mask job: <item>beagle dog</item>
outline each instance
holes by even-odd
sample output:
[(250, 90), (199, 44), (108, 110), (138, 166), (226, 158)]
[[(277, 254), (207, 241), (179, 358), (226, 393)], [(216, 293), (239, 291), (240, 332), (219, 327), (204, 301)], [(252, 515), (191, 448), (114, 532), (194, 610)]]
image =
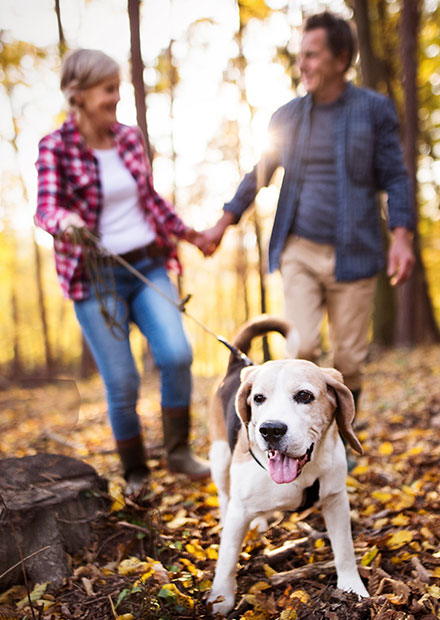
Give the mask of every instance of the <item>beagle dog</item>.
[[(363, 597), (369, 596), (359, 576), (353, 548), (346, 481), (347, 471), (346, 456), (340, 433), (356, 452), (362, 453), (362, 448), (353, 431), (354, 403), (351, 392), (343, 383), (342, 375), (334, 368), (321, 368), (309, 361), (293, 359), (266, 362), (260, 366), (249, 365), (231, 356), (227, 374), (211, 400), (209, 417), (211, 473), (218, 490), (221, 522), (223, 527), (215, 575), (208, 601), (213, 604), (214, 613), (226, 614), (235, 605), (236, 567), (242, 543), (252, 521), (275, 510), (295, 511), (304, 507), (304, 500), (312, 498), (321, 508), (334, 555), (338, 588), (354, 592)], [(263, 317), (244, 326), (234, 341), (235, 346), (247, 354), (253, 337), (274, 330), (287, 336), (289, 326), (283, 321), (269, 317)]]

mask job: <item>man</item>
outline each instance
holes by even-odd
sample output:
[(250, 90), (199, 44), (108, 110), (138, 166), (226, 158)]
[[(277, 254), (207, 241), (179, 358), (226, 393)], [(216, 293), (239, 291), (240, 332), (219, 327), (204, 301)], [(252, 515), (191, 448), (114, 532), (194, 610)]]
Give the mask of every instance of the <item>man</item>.
[(320, 353), (320, 327), (327, 311), (334, 366), (342, 373), (357, 402), (360, 393), (362, 366), (367, 354), (369, 325), (377, 274), (385, 264), (378, 191), (385, 190), (388, 196), (388, 223), (391, 233), (387, 272), (394, 286), (410, 278), (414, 261), (412, 239), (415, 224), (409, 179), (404, 166), (398, 136), (397, 118), (392, 104), (388, 98), (370, 90), (358, 88), (346, 81), (346, 74), (355, 55), (355, 42), (349, 23), (327, 12), (307, 18), (303, 33), (299, 63), (303, 83), (307, 92), (306, 96), (295, 98), (274, 113), (269, 127), (273, 141), (272, 146), (252, 172), (245, 176), (232, 200), (224, 206), (224, 213), (213, 228), (207, 231), (207, 253), (212, 253), (220, 242), (227, 227), (237, 222), (253, 200), (260, 187), (267, 184), (276, 168), (281, 165), (285, 171), (269, 246), (269, 270), (273, 271), (280, 267), (283, 281), (286, 317), (299, 331), (301, 341), (298, 357), (316, 361)]

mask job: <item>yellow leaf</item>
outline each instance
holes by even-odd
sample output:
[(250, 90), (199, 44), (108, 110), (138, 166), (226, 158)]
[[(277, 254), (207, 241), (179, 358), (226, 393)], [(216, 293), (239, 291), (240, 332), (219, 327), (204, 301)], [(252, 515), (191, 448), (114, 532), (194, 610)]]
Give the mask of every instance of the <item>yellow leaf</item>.
[(393, 454), (394, 450), (392, 443), (388, 441), (386, 441), (379, 446), (379, 454), (383, 456), (388, 456), (392, 454)]
[[(36, 601), (41, 598), (50, 582), (45, 582), (43, 583), (37, 583), (34, 587), (29, 596), (30, 596), (31, 601)], [(19, 609), (29, 604), (28, 596), (26, 596), (17, 603), (16, 607)]]
[(276, 572), (270, 565), (266, 564), (264, 564), (263, 567), (266, 577), (269, 578), (273, 576), (275, 574), (277, 574), (277, 570)]
[(193, 539), (192, 541), (185, 546), (186, 550), (197, 559), (202, 560), (206, 559), (207, 556), (205, 550), (204, 550), (196, 539)]
[(315, 542), (315, 548), (317, 549), (321, 549), (325, 547), (325, 542), (322, 538), (318, 538)]
[(271, 585), (266, 582), (260, 581), (254, 584), (253, 584), (249, 590), (250, 595), (251, 594), (255, 594), (259, 592), (263, 591), (271, 587)]
[(389, 492), (388, 492), (376, 490), (371, 493), (371, 494), (373, 498), (383, 503), (385, 503), (391, 500), (393, 495)]
[(211, 495), (213, 495), (217, 494), (217, 488), (214, 482), (210, 482), (205, 488), (204, 490)]
[(216, 544), (213, 544), (209, 546), (206, 551), (208, 559), (215, 560), (219, 559), (218, 558), (218, 547), (220, 547)]
[(215, 508), (219, 507), (219, 501), (217, 496), (208, 496), (208, 497), (205, 502), (205, 506), (206, 505), (209, 507)]
[(212, 585), (212, 581), (210, 580), (204, 579), (206, 580), (202, 580), (198, 585), (198, 590), (201, 592), (205, 592), (211, 589)]
[(420, 532), (423, 536), (425, 538), (432, 541), (433, 542), (435, 537), (434, 536), (432, 532), (425, 526), (421, 528)]
[(280, 616), (280, 620), (296, 620), (298, 616), (297, 611), (293, 609), (286, 609), (281, 612)]
[(410, 518), (406, 515), (402, 513), (400, 513), (394, 517), (391, 521), (392, 525), (399, 527), (399, 526), (403, 526), (408, 525), (409, 521), (410, 523)]
[(297, 599), (302, 603), (305, 604), (309, 604), (311, 601), (309, 594), (306, 591), (302, 590), (295, 590), (290, 596), (290, 600)]
[(351, 475), (353, 476), (362, 475), (367, 473), (371, 470), (370, 469), (369, 465), (358, 465), (351, 471)]
[(180, 558), (180, 562), (184, 564), (189, 572), (193, 575), (201, 578), (203, 575), (203, 571), (199, 570), (191, 561), (186, 558)]
[(405, 564), (415, 555), (408, 552), (402, 552), (397, 556), (395, 556), (391, 558), (391, 562), (396, 565)]
[(121, 485), (115, 480), (110, 480), (109, 487), (109, 494), (113, 500), (111, 508), (111, 512), (116, 512), (124, 509), (125, 505), (125, 500), (122, 489)]
[(421, 454), (422, 453), (426, 450), (425, 449), (424, 447), (420, 445), (416, 445), (407, 452), (405, 456), (408, 455), (408, 456)]
[(375, 545), (365, 553), (361, 560), (361, 565), (365, 566), (369, 566), (376, 556), (378, 552), (379, 551), (377, 546)]
[(144, 562), (133, 556), (121, 561), (118, 567), (118, 573), (124, 576), (131, 575), (141, 571), (147, 571), (149, 567), (147, 562)]
[(350, 475), (348, 475), (346, 479), (346, 483), (347, 485), (356, 489), (362, 488), (363, 486), (357, 479)]
[(376, 512), (376, 508), (374, 505), (374, 504), (369, 503), (367, 507), (362, 512), (363, 515), (368, 516)]
[(135, 618), (135, 616), (134, 615), (130, 613), (125, 613), (127, 614), (118, 615), (116, 618), (116, 620), (134, 620)]
[(432, 585), (428, 587), (429, 594), (434, 598), (438, 600), (439, 598), (440, 600), (440, 587), (436, 585)]
[(409, 530), (400, 530), (389, 537), (386, 544), (392, 550), (396, 550), (409, 543), (413, 540), (413, 533)]
[(188, 608), (194, 608), (194, 602), (189, 596), (184, 594), (177, 588), (175, 584), (170, 583), (162, 586), (161, 590), (159, 591), (158, 596), (167, 600), (175, 601), (176, 603), (184, 606)]
[(374, 522), (373, 528), (376, 529), (380, 530), (381, 529), (388, 523), (388, 519), (386, 518), (382, 518), (377, 520)]

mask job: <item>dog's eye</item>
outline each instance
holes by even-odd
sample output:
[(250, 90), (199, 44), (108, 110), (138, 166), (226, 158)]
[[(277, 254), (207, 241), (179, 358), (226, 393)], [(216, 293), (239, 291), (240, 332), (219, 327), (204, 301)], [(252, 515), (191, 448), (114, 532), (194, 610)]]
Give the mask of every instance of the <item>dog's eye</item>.
[(295, 394), (294, 399), (297, 403), (302, 404), (307, 404), (311, 403), (314, 399), (314, 395), (310, 392), (306, 390), (300, 390), (299, 392)]
[(266, 397), (262, 394), (255, 394), (253, 398), (254, 402), (257, 404), (262, 404), (266, 399)]

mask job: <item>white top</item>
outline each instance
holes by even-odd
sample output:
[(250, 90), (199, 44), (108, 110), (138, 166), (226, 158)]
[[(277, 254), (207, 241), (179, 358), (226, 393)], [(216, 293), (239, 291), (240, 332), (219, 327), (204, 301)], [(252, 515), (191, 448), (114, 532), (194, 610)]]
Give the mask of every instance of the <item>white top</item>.
[(102, 245), (112, 253), (121, 254), (147, 245), (155, 240), (155, 233), (152, 225), (147, 216), (140, 207), (136, 181), (128, 170), (119, 156), (116, 148), (102, 150), (94, 149), (94, 154), (98, 161), (103, 197), (103, 206), (99, 221), (99, 229)]

